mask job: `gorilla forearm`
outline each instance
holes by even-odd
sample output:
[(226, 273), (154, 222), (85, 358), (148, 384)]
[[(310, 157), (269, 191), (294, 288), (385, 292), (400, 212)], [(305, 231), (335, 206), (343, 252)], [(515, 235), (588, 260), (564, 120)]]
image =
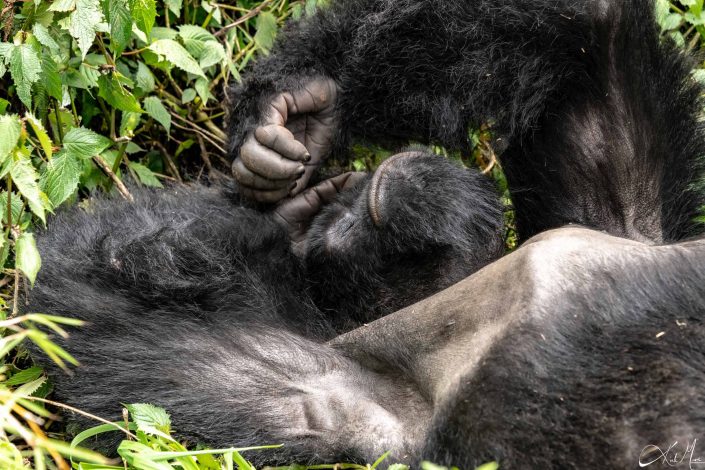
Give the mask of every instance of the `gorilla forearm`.
[(494, 0), (429, 2), (365, 0), (352, 2), (338, 1), (312, 18), (293, 25), (279, 38), (272, 55), (256, 64), (242, 85), (233, 90), (237, 103), (231, 119), (232, 151), (235, 156), (243, 135), (257, 124), (261, 104), (275, 91), (301, 86), (302, 77), (329, 76), (341, 87), (339, 110), (342, 121), (335, 148), (342, 150), (351, 136), (379, 141), (390, 139), (433, 141), (457, 148), (467, 145), (467, 128), (470, 123), (495, 118), (504, 131), (515, 133), (530, 129), (544, 110), (548, 100), (558, 100), (572, 77), (580, 76), (585, 67), (581, 51), (589, 47), (592, 40), (583, 2)]

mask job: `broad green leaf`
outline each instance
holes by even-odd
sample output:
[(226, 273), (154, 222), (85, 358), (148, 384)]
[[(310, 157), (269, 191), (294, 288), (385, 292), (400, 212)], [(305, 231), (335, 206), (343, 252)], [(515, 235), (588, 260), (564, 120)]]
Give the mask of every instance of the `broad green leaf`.
[(107, 17), (110, 27), (110, 48), (116, 55), (120, 55), (124, 50), (131, 38), (132, 34), (132, 27), (133, 21), (127, 4), (127, 0), (107, 0)]
[[(29, 123), (38, 139), (43, 150), (47, 158), (51, 159), (53, 152), (53, 145), (42, 123), (35, 116), (28, 112), (25, 117), (28, 123)], [(0, 130), (0, 135), (3, 135), (1, 131)]]
[(40, 182), (42, 189), (47, 195), (53, 206), (57, 207), (73, 195), (78, 185), (82, 169), (77, 156), (67, 151), (60, 152), (60, 153), (48, 163), (47, 168)]
[(20, 235), (15, 244), (16, 268), (20, 270), (30, 281), (32, 287), (41, 266), (41, 258), (36, 246), (36, 243), (33, 234), (25, 232)]
[(149, 96), (144, 101), (144, 108), (148, 115), (150, 116), (162, 125), (167, 131), (169, 134), (171, 123), (171, 116), (160, 100), (155, 96)]
[(143, 403), (125, 405), (129, 412), (139, 431), (154, 434), (154, 429), (162, 433), (169, 434), (171, 423), (169, 414), (163, 409), (150, 404)]
[(32, 105), (31, 92), (31, 85), (40, 79), (41, 65), (40, 59), (35, 49), (25, 43), (14, 47), (11, 54), (11, 65), (10, 69), (12, 77), (17, 89), (17, 94), (25, 106), (30, 110)]
[(21, 133), (21, 124), (17, 115), (5, 115), (0, 117), (0, 137), (0, 162), (4, 162), (15, 148), (17, 146)]
[(145, 166), (135, 162), (129, 162), (128, 166), (131, 170), (135, 172), (141, 183), (145, 185), (145, 186), (161, 188), (163, 186), (156, 176), (150, 169)]
[(276, 17), (270, 12), (262, 12), (257, 16), (256, 31), (254, 39), (257, 45), (266, 53), (270, 51), (274, 43), (277, 32), (277, 24)]
[(64, 150), (77, 158), (82, 159), (90, 158), (101, 153), (113, 144), (110, 140), (88, 129), (82, 127), (78, 127), (70, 130), (64, 137)]
[(218, 41), (209, 41), (204, 43), (202, 52), (199, 57), (199, 66), (204, 69), (213, 65), (220, 64), (226, 59), (226, 55), (224, 47)]
[(162, 39), (156, 41), (149, 46), (150, 50), (163, 57), (169, 62), (175, 66), (185, 71), (204, 78), (206, 77), (198, 64), (183, 46), (173, 40), (167, 39)]
[(200, 57), (203, 48), (203, 44), (208, 41), (216, 41), (216, 38), (209, 32), (199, 26), (186, 24), (179, 27), (179, 36), (182, 40), (187, 51), (196, 58)]
[(59, 74), (57, 65), (53, 58), (46, 51), (42, 56), (42, 64), (41, 81), (47, 92), (50, 96), (61, 102), (63, 97), (63, 91), (61, 78)]
[(141, 61), (138, 64), (138, 68), (135, 77), (136, 84), (138, 88), (147, 93), (152, 92), (155, 88), (155, 80), (153, 75), (149, 68)]
[(108, 74), (102, 75), (98, 78), (99, 96), (115, 108), (127, 112), (143, 112), (133, 94), (126, 90), (120, 82), (118, 72), (112, 72)]
[[(8, 106), (10, 105), (10, 103), (7, 99), (1, 98), (0, 99), (0, 114), (5, 114)], [(0, 75), (1, 77), (1, 73)]]
[(32, 28), (32, 31), (34, 35), (41, 44), (49, 49), (52, 53), (57, 54), (60, 52), (59, 46), (55, 40), (52, 36), (47, 27), (39, 23), (35, 23)]
[(99, 0), (76, 0), (76, 9), (70, 14), (68, 28), (69, 33), (76, 39), (83, 58), (87, 55), (88, 51), (92, 45), (100, 24), (104, 20), (100, 7)]
[(149, 37), (157, 15), (156, 8), (156, 0), (130, 0), (129, 3), (131, 13), (137, 27)]
[(13, 164), (10, 171), (10, 175), (14, 184), (25, 199), (33, 213), (45, 223), (45, 197), (40, 190), (38, 183), (38, 175), (29, 158), (19, 158)]
[(661, 25), (664, 30), (670, 30), (677, 29), (680, 25), (684, 18), (678, 13), (674, 13), (668, 15), (662, 20)]

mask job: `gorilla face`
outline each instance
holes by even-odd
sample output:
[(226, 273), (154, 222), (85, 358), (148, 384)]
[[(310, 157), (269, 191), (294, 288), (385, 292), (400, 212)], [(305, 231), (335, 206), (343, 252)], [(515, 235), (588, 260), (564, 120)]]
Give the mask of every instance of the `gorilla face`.
[(405, 306), (454, 283), (479, 269), (502, 253), (502, 208), (491, 182), (475, 171), (464, 169), (443, 158), (426, 152), (414, 150), (395, 155), (384, 162), (373, 175), (360, 180), (352, 187), (343, 191), (315, 217), (307, 234), (304, 262), (315, 293), (317, 305), (324, 310), (346, 311), (352, 308), (367, 312), (357, 320), (366, 321)]

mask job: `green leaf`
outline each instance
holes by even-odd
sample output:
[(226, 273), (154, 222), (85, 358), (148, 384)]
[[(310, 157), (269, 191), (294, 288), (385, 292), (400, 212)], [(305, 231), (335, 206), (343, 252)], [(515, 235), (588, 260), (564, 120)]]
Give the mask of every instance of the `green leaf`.
[(47, 27), (39, 23), (35, 23), (32, 28), (32, 31), (34, 35), (41, 44), (49, 49), (52, 53), (57, 54), (60, 52), (59, 46), (55, 40), (52, 36)]
[(67, 151), (63, 151), (50, 161), (40, 183), (43, 190), (47, 195), (53, 206), (57, 207), (73, 195), (77, 188), (82, 170), (81, 164), (76, 155)]
[(194, 57), (199, 58), (202, 52), (204, 44), (209, 41), (216, 41), (216, 38), (209, 32), (199, 26), (186, 24), (179, 27), (179, 36), (182, 40), (187, 51)]
[(41, 258), (36, 246), (36, 243), (33, 234), (25, 232), (20, 235), (15, 244), (16, 268), (20, 270), (30, 281), (32, 287), (41, 266)]
[(169, 10), (170, 11), (175, 14), (177, 18), (180, 17), (181, 13), (182, 6), (183, 0), (165, 0), (165, 4)]
[(38, 174), (28, 158), (19, 158), (12, 166), (10, 172), (13, 182), (28, 204), (33, 213), (45, 223), (45, 205), (44, 201), (46, 196), (41, 192), (38, 183)]
[(17, 146), (21, 133), (21, 124), (17, 115), (5, 115), (0, 117), (0, 136), (3, 136), (0, 140), (0, 162), (4, 162), (15, 148)]
[(76, 8), (76, 0), (55, 0), (49, 8), (49, 11), (63, 12), (67, 12), (72, 11)]
[(204, 43), (202, 52), (199, 57), (199, 66), (204, 69), (213, 65), (220, 64), (226, 59), (226, 55), (224, 47), (218, 41), (209, 41)]
[(10, 69), (12, 78), (17, 88), (17, 94), (25, 106), (30, 110), (32, 105), (31, 92), (31, 85), (40, 79), (41, 65), (39, 56), (35, 49), (25, 43), (14, 47), (11, 53), (11, 65)]
[(76, 9), (69, 16), (68, 30), (72, 37), (76, 39), (79, 48), (82, 54), (82, 59), (84, 59), (93, 43), (97, 31), (100, 23), (104, 20), (103, 15), (100, 9), (99, 0), (76, 0)]
[(171, 116), (160, 100), (155, 96), (149, 96), (144, 101), (144, 107), (148, 115), (150, 116), (162, 125), (167, 131), (169, 134), (171, 123)]
[(115, 108), (127, 112), (143, 112), (135, 97), (122, 86), (119, 79), (121, 75), (117, 72), (112, 72), (108, 74), (102, 75), (98, 78), (98, 83), (99, 91), (98, 95)]
[(37, 379), (42, 375), (43, 371), (42, 367), (35, 366), (18, 372), (13, 375), (3, 383), (6, 385), (12, 386), (16, 386), (27, 383)]
[(88, 129), (81, 127), (70, 129), (70, 131), (64, 136), (64, 150), (77, 158), (82, 159), (90, 158), (101, 153), (112, 145), (112, 141)]
[(155, 430), (161, 433), (169, 434), (171, 423), (169, 415), (166, 411), (161, 408), (146, 403), (125, 405), (137, 427), (138, 431), (145, 432), (151, 434), (155, 434)]
[[(29, 123), (38, 139), (43, 150), (47, 158), (51, 159), (53, 152), (53, 145), (44, 127), (41, 122), (35, 116), (28, 112), (25, 117), (28, 123)], [(4, 135), (1, 132), (0, 130), (0, 135)]]
[(135, 162), (129, 162), (128, 167), (133, 171), (134, 171), (141, 183), (145, 185), (145, 186), (161, 188), (163, 186), (156, 176), (150, 169), (145, 166)]
[(129, 3), (131, 15), (134, 20), (137, 27), (149, 37), (157, 15), (156, 6), (156, 0), (130, 0)]
[(254, 39), (256, 44), (266, 53), (270, 51), (274, 43), (278, 28), (276, 18), (271, 12), (262, 12), (257, 16), (256, 31)]
[(138, 67), (137, 71), (135, 75), (136, 84), (138, 88), (147, 93), (152, 92), (155, 88), (155, 81), (154, 76), (148, 67), (142, 62), (138, 62)]
[(175, 41), (168, 39), (162, 39), (156, 41), (149, 46), (150, 50), (163, 57), (169, 62), (175, 66), (185, 71), (204, 78), (206, 77), (198, 64), (184, 47)]
[(203, 78), (198, 78), (194, 86), (197, 92), (204, 104), (207, 102), (211, 95), (209, 89), (210, 83), (207, 79)]
[(187, 88), (183, 91), (182, 98), (182, 104), (186, 104), (194, 100), (196, 96), (196, 91), (192, 88)]
[(124, 112), (122, 114), (120, 126), (119, 131), (121, 136), (132, 136), (134, 131), (139, 123), (141, 118), (141, 113)]
[(42, 56), (42, 65), (41, 80), (48, 94), (61, 103), (63, 96), (62, 82), (59, 74), (57, 65), (53, 58), (46, 52)]
[(126, 0), (107, 0), (107, 19), (110, 26), (110, 49), (118, 56), (122, 53), (132, 37), (132, 27), (133, 21)]
[(668, 15), (662, 20), (661, 25), (664, 30), (673, 30), (679, 28), (683, 18), (679, 13), (673, 13)]

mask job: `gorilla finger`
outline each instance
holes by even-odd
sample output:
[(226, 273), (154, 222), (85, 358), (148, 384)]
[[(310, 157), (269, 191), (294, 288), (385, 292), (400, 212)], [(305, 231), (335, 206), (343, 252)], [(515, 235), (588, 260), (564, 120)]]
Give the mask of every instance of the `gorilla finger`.
[(276, 152), (264, 146), (257, 141), (253, 136), (249, 136), (240, 151), (240, 157), (246, 168), (265, 179), (274, 180), (278, 180), (293, 179), (303, 174), (305, 169), (303, 164), (285, 158)]
[(328, 204), (341, 192), (356, 185), (360, 181), (369, 175), (364, 172), (348, 172), (326, 180), (310, 189), (316, 192), (319, 198), (323, 204)]
[(239, 188), (241, 194), (246, 197), (262, 203), (273, 204), (278, 202), (285, 198), (289, 193), (289, 189), (287, 188), (279, 190), (273, 190), (269, 191), (263, 190), (258, 190), (242, 186)]
[(289, 179), (275, 180), (266, 179), (256, 174), (248, 169), (240, 158), (238, 158), (233, 162), (232, 171), (234, 176), (240, 185), (256, 190), (277, 190), (285, 188), (290, 188), (293, 182)]
[(333, 111), (337, 100), (338, 91), (338, 87), (334, 80), (330, 79), (316, 79), (309, 82), (301, 89), (284, 93), (282, 95), (287, 105), (287, 111), (293, 114), (319, 112), (320, 111)]
[(260, 127), (255, 130), (255, 138), (263, 145), (271, 149), (285, 157), (291, 160), (300, 161), (309, 161), (311, 156), (306, 147), (294, 137), (291, 131), (282, 126), (272, 124)]

